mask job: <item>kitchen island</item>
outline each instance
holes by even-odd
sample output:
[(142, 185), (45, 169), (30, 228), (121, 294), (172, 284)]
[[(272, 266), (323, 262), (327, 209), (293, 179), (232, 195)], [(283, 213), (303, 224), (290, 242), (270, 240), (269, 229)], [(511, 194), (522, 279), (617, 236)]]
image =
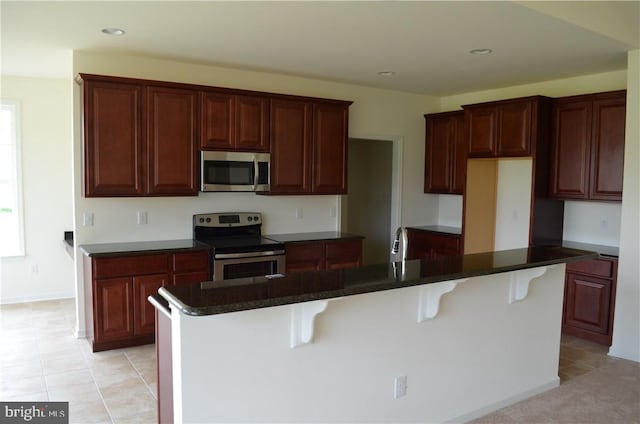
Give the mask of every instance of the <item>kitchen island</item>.
[(355, 268), (164, 287), (151, 299), (158, 310), (157, 338), (159, 373), (159, 416), (161, 422), (435, 422), (468, 420), (558, 385), (558, 365), (565, 263), (596, 257), (595, 253), (559, 247), (539, 247), (418, 261), (409, 261)]

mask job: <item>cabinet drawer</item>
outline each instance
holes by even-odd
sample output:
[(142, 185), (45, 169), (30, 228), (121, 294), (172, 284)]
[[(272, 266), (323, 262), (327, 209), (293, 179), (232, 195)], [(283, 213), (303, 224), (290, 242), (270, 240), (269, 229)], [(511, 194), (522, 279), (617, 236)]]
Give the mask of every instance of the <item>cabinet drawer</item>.
[(92, 259), (93, 279), (137, 275), (166, 273), (168, 266), (168, 254), (162, 254), (127, 256), (96, 258)]
[(315, 261), (323, 258), (323, 243), (296, 243), (294, 244), (289, 244), (285, 245), (286, 257), (286, 262), (302, 262)]
[(195, 272), (189, 273), (176, 274), (172, 276), (172, 281), (173, 285), (183, 285), (204, 282), (210, 280), (208, 272)]
[(607, 278), (612, 278), (614, 274), (614, 261), (603, 259), (592, 259), (594, 260), (589, 260), (567, 263), (566, 267), (567, 271), (576, 272), (599, 276)]
[(205, 250), (201, 251), (180, 253), (176, 253), (172, 255), (172, 271), (175, 273), (179, 273), (208, 271), (209, 267), (209, 252)]
[(326, 242), (326, 259), (332, 261), (339, 261), (343, 260), (348, 261), (352, 259), (359, 259), (362, 251), (362, 240), (350, 240), (348, 241), (338, 241)]
[(441, 235), (430, 235), (428, 241), (433, 249), (443, 251), (447, 251), (458, 252), (459, 250), (460, 238)]

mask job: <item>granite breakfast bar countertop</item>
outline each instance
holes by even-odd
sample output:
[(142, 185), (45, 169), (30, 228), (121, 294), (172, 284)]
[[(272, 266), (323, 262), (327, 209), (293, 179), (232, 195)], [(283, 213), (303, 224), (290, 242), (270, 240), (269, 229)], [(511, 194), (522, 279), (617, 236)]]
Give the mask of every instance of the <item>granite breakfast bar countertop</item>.
[(444, 257), (425, 261), (417, 260), (336, 270), (307, 272), (296, 274), (246, 278), (216, 282), (212, 281), (187, 285), (162, 287), (158, 293), (174, 307), (178, 308), (184, 314), (194, 316), (211, 315), (326, 299), (400, 288), (525, 269), (595, 258), (598, 253), (561, 247), (531, 247), (527, 248), (459, 256)]

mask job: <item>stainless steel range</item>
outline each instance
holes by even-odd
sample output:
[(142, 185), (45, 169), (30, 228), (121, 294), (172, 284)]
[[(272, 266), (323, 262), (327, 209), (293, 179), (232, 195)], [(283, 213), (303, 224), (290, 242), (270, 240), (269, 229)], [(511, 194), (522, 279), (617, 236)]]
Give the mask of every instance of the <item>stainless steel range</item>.
[(221, 213), (199, 214), (193, 216), (193, 238), (210, 246), (212, 250), (213, 280), (217, 281), (229, 279), (283, 273), (285, 269), (285, 252), (283, 244), (261, 236), (262, 217), (261, 213), (245, 212), (243, 213)]

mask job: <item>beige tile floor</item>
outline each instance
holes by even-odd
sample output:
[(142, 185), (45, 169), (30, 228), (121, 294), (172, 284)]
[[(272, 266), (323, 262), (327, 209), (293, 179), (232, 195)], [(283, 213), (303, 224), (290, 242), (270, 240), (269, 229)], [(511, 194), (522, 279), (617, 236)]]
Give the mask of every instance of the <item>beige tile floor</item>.
[[(75, 312), (74, 299), (0, 306), (0, 400), (5, 401), (70, 401), (70, 423), (133, 423), (140, 424), (157, 422), (156, 407), (156, 389), (157, 375), (154, 345), (120, 349), (93, 354), (86, 340), (74, 338)], [(560, 387), (473, 421), (479, 423), (535, 423), (540, 422), (579, 423), (640, 422), (640, 364), (606, 356), (608, 348), (573, 337), (563, 335), (561, 346), (559, 367)], [(597, 411), (591, 411), (587, 405), (598, 405)], [(604, 400), (598, 403), (596, 393)]]
[(157, 377), (155, 347), (151, 345), (94, 353), (86, 340), (74, 338), (75, 312), (74, 299), (0, 306), (0, 326), (2, 337), (0, 348), (0, 401), (19, 401), (32, 400), (69, 401), (70, 423), (157, 423), (156, 406), (156, 387)]

